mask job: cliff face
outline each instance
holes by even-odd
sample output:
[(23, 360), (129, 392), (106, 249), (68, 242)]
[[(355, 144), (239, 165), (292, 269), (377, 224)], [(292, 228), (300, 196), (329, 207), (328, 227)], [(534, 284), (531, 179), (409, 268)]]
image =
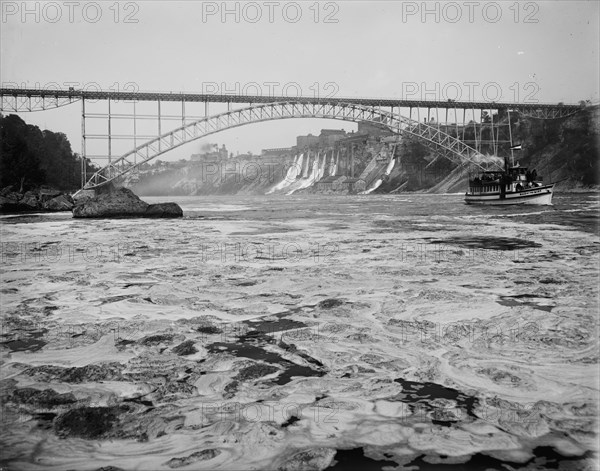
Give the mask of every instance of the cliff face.
[[(558, 182), (557, 190), (594, 190), (600, 183), (600, 178), (598, 165), (600, 133), (600, 106), (589, 107), (574, 115), (561, 119), (545, 120), (523, 117), (517, 119), (511, 115), (513, 143), (522, 145), (522, 150), (514, 152), (515, 163), (533, 169), (548, 182)], [(382, 193), (404, 191), (425, 191), (429, 193), (447, 193), (464, 192), (467, 185), (469, 167), (459, 167), (443, 159), (438, 159), (416, 140), (406, 139), (400, 151), (401, 164), (393, 171), (388, 181), (376, 191)]]
[[(458, 166), (443, 158), (439, 158), (414, 138), (404, 137), (396, 148), (391, 142), (384, 143), (374, 136), (369, 136), (364, 143), (355, 146), (353, 157), (346, 153), (330, 149), (323, 149), (293, 157), (270, 157), (268, 161), (259, 156), (204, 163), (192, 162), (182, 168), (149, 172), (141, 175), (138, 183), (131, 188), (140, 195), (266, 194), (315, 193), (355, 193), (367, 190), (381, 183), (373, 192), (380, 193), (392, 193), (412, 191), (424, 191), (434, 193), (452, 193), (466, 191), (469, 168)], [(548, 182), (558, 182), (557, 190), (593, 189), (600, 184), (598, 164), (600, 132), (600, 106), (592, 106), (566, 118), (550, 120), (511, 116), (512, 142), (522, 146), (522, 150), (514, 152), (515, 162), (534, 170)], [(494, 122), (507, 123), (506, 118), (494, 116)], [(391, 165), (389, 152), (394, 148), (395, 162)], [(491, 128), (482, 125), (484, 138)], [(389, 176), (383, 173), (391, 166)], [(504, 154), (510, 155), (506, 147)]]
[(536, 168), (538, 173), (544, 176), (546, 181), (555, 181), (564, 180), (558, 185), (562, 189), (580, 187), (580, 188), (599, 184), (598, 164), (600, 131), (600, 106), (589, 108), (570, 117), (559, 120), (541, 120), (525, 119), (519, 120), (515, 138), (515, 142), (521, 142), (523, 146), (523, 158), (521, 164), (530, 168)]
[[(165, 168), (149, 170), (140, 174), (137, 182), (127, 184), (136, 194), (148, 196), (251, 194), (275, 194), (336, 192), (344, 194), (364, 191), (367, 185), (376, 180), (389, 160), (386, 144), (375, 142), (356, 144), (352, 157), (349, 152), (337, 152), (330, 147), (326, 149), (317, 149), (291, 157), (287, 155), (275, 156), (265, 159), (260, 156), (237, 158), (211, 162), (190, 162), (179, 168)], [(377, 159), (384, 161), (383, 165), (377, 161)]]

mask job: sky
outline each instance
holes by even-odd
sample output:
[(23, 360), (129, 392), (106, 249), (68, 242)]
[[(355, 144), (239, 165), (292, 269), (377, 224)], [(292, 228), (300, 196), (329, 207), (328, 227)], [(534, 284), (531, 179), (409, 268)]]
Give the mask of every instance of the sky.
[[(550, 1), (541, 2), (513, 1), (486, 2), (326, 1), (202, 2), (198, 1), (48, 2), (1, 1), (0, 38), (0, 81), (4, 87), (80, 88), (84, 89), (232, 93), (351, 97), (381, 97), (419, 99), (552, 102), (576, 103), (580, 100), (599, 101), (600, 1)], [(209, 142), (225, 143), (229, 151), (259, 153), (264, 148), (294, 146), (297, 134), (318, 133), (324, 128), (357, 129), (354, 123), (312, 119), (297, 119), (250, 125), (220, 133), (184, 146), (162, 160), (187, 158)], [(67, 134), (76, 153), (81, 149), (81, 106), (76, 104), (57, 110), (19, 114), (26, 122)], [(223, 110), (212, 104), (211, 113)]]

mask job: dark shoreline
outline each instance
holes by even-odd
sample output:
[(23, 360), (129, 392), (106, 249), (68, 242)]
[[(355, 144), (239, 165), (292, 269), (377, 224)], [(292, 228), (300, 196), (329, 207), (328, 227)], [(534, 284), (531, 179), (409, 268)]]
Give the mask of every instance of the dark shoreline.
[(11, 185), (0, 190), (0, 214), (15, 214), (37, 212), (53, 212), (70, 211), (74, 207), (75, 203), (70, 192), (59, 190), (55, 188), (47, 187), (42, 186), (24, 191), (14, 191)]

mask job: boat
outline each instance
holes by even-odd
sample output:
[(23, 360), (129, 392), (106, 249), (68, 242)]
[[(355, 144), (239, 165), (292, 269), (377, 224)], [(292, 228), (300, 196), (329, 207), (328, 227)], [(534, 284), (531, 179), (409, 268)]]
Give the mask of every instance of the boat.
[[(467, 204), (500, 205), (529, 204), (527, 205), (551, 205), (555, 183), (544, 185), (542, 177), (538, 177), (535, 169), (530, 172), (527, 168), (514, 163), (514, 150), (522, 150), (521, 144), (512, 146), (512, 132), (510, 136), (511, 166), (504, 158), (504, 171), (482, 171), (472, 179), (469, 174), (469, 186), (464, 198)], [(510, 115), (510, 110), (508, 110), (508, 120), (509, 132), (511, 132)]]
[(469, 188), (465, 195), (465, 202), (469, 204), (500, 205), (527, 204), (536, 205), (551, 205), (555, 182), (544, 186), (542, 178), (537, 176), (535, 169), (531, 172), (525, 167), (517, 165), (508, 167), (505, 171), (482, 171), (474, 178), (469, 177)]

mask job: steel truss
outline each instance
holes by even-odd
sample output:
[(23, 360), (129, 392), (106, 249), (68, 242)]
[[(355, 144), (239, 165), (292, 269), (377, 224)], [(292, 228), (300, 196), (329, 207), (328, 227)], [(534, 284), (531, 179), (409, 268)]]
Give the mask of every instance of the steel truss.
[[(404, 108), (423, 108), (453, 110), (464, 109), (476, 109), (485, 110), (489, 109), (518, 111), (525, 116), (543, 119), (553, 119), (565, 117), (576, 113), (582, 109), (581, 105), (569, 104), (534, 103), (481, 102), (452, 101), (380, 98), (330, 97), (294, 97), (259, 95), (207, 94), (188, 93), (86, 90), (52, 90), (9, 88), (0, 88), (0, 111), (37, 111), (65, 105), (80, 100), (107, 100), (132, 102), (137, 101), (144, 101), (221, 103), (261, 104), (286, 102), (292, 100), (299, 103), (309, 104), (326, 103), (341, 105), (345, 103), (353, 103), (357, 105)], [(25, 105), (20, 101), (23, 98)]]
[[(94, 188), (121, 177), (152, 159), (184, 144), (219, 131), (251, 123), (285, 118), (324, 118), (358, 122), (367, 121), (385, 125), (395, 133), (416, 136), (424, 145), (437, 154), (431, 165), (441, 156), (461, 165), (469, 163), (482, 167), (478, 161), (485, 145), (496, 155), (499, 148), (509, 141), (500, 139), (498, 124), (493, 122), (493, 110), (518, 113), (522, 116), (540, 119), (554, 119), (567, 117), (581, 111), (584, 107), (577, 105), (524, 103), (503, 103), (403, 100), (379, 98), (355, 98), (285, 97), (197, 94), (162, 92), (129, 92), (68, 90), (0, 89), (0, 111), (29, 112), (56, 108), (80, 101), (82, 105), (82, 187)], [(465, 113), (470, 110), (475, 120), (475, 110), (488, 111), (492, 119), (491, 141), (482, 139), (482, 128), (474, 124), (475, 141), (465, 145)], [(108, 155), (86, 155), (86, 139), (103, 139), (108, 141)], [(132, 138), (134, 149), (114, 160), (112, 154), (112, 141)], [(85, 158), (107, 158), (108, 164), (89, 179), (85, 173)], [(86, 133), (86, 119), (108, 119), (108, 134)], [(122, 135), (110, 130), (113, 120), (133, 119), (134, 135)], [(136, 120), (158, 120), (158, 131), (156, 135), (136, 134)], [(158, 114), (135, 114), (135, 104), (142, 101), (152, 101), (158, 104)], [(108, 113), (86, 113), (86, 99), (90, 103), (99, 100), (108, 100)], [(181, 102), (181, 115), (161, 115), (161, 102)], [(204, 117), (192, 116), (185, 112), (186, 103), (204, 102)], [(133, 103), (134, 113), (111, 113), (111, 103)], [(227, 103), (228, 112), (209, 116), (209, 103)], [(162, 120), (180, 120), (182, 126), (164, 134), (161, 129)], [(427, 109), (427, 123), (412, 119), (412, 108)], [(450, 131), (448, 113), (454, 112), (456, 131)], [(440, 126), (438, 111), (446, 111), (446, 125)], [(456, 110), (463, 110), (463, 126), (459, 128)], [(248, 104), (246, 108), (231, 110), (231, 103)], [(429, 120), (432, 109), (436, 115), (435, 124)], [(150, 139), (138, 147), (138, 139)], [(401, 114), (409, 109), (408, 117)], [(383, 111), (383, 106), (391, 111)]]
[(169, 151), (200, 138), (225, 130), (248, 124), (280, 119), (303, 118), (321, 118), (357, 122), (366, 121), (385, 126), (395, 133), (412, 135), (418, 137), (431, 149), (442, 153), (444, 157), (458, 164), (470, 163), (484, 169), (478, 161), (481, 156), (476, 150), (454, 137), (429, 124), (421, 123), (401, 115), (373, 107), (363, 106), (352, 103), (336, 104), (326, 104), (289, 102), (261, 104), (209, 116), (184, 125), (144, 143), (111, 162), (97, 172), (87, 181), (85, 188), (91, 189), (104, 185), (121, 177), (143, 164)]
[(511, 110), (522, 115), (520, 116), (531, 118), (548, 120), (549, 119), (555, 119), (564, 118), (575, 114), (582, 110), (581, 108), (577, 109), (557, 105), (557, 107), (551, 108), (536, 108), (534, 107), (530, 108), (526, 107), (524, 108), (517, 107)]
[(68, 95), (56, 94), (48, 94), (38, 95), (34, 94), (24, 95), (16, 94), (14, 95), (2, 93), (0, 95), (0, 111), (5, 112), (31, 112), (52, 109), (68, 105), (81, 100), (81, 97), (72, 94)]

